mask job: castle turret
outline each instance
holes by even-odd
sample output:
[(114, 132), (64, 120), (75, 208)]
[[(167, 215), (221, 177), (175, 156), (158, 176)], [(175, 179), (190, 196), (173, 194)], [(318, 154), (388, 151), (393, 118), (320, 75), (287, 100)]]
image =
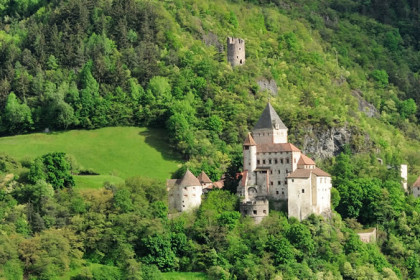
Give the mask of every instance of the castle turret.
[(284, 124), (269, 102), (261, 114), (261, 116), (257, 123), (253, 129), (252, 134), (257, 144), (271, 144), (288, 143), (288, 133), (287, 135), (288, 128)]
[(245, 41), (242, 39), (238, 38), (228, 37), (227, 40), (227, 58), (232, 67), (245, 64)]
[(250, 173), (251, 173), (256, 169), (257, 163), (257, 147), (255, 142), (251, 134), (249, 132), (243, 144), (243, 148), (244, 166), (244, 170), (246, 170)]

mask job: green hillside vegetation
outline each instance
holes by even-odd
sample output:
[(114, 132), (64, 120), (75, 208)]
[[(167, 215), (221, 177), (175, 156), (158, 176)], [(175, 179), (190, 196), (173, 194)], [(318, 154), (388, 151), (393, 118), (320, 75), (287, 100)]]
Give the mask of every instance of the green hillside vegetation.
[[(6, 154), (0, 156), (0, 278), (13, 279), (163, 279), (163, 272), (200, 272), (213, 279), (420, 279), (419, 200), (402, 191), (398, 168), (401, 163), (409, 163), (410, 183), (420, 174), (420, 135), (419, 124), (420, 86), (419, 6), (415, 1), (386, 1), (217, 0), (155, 1), (125, 0), (23, 1), (0, 1), (0, 118), (1, 148)], [(273, 211), (259, 226), (240, 216), (237, 197), (231, 193), (237, 186), (236, 173), (242, 169), (242, 141), (269, 100), (289, 129), (289, 140), (302, 149), (304, 136), (319, 137), (319, 132), (342, 128), (350, 135), (350, 143), (338, 143), (340, 150), (332, 159), (315, 158), (321, 167), (333, 175), (332, 204), (335, 210), (331, 219), (313, 216), (302, 222), (287, 218), (286, 213)], [(176, 170), (177, 177), (188, 167), (196, 174), (203, 169), (213, 180), (227, 172), (226, 190), (211, 192), (197, 211), (167, 220), (167, 195), (162, 180)], [(226, 36), (245, 38), (247, 55), (245, 66), (233, 68), (226, 61)], [(377, 243), (362, 244), (354, 231), (377, 226)], [(256, 82), (261, 79), (275, 80), (279, 94), (262, 91)], [(98, 172), (99, 176), (74, 176), (74, 158), (87, 173)], [(366, 114), (359, 106), (367, 102), (371, 115)], [(178, 154), (186, 164), (179, 169), (177, 157), (171, 154)], [(36, 133), (46, 128), (56, 131), (50, 135)], [(19, 169), (19, 177), (9, 175)], [(74, 191), (74, 184), (84, 191)], [(111, 182), (100, 188), (104, 180)], [(166, 149), (168, 141), (172, 152)]]
[(165, 132), (161, 130), (129, 127), (115, 127), (86, 131), (78, 130), (50, 133), (38, 133), (0, 138), (0, 152), (7, 154), (18, 160), (31, 161), (37, 157), (53, 152), (64, 152), (73, 159), (76, 164), (76, 172), (94, 173), (98, 175), (85, 175), (75, 176), (76, 186), (80, 188), (102, 187), (104, 182), (121, 183), (127, 178), (135, 176), (141, 176), (159, 179), (163, 181), (179, 168), (180, 163), (176, 155), (170, 151), (166, 139)]

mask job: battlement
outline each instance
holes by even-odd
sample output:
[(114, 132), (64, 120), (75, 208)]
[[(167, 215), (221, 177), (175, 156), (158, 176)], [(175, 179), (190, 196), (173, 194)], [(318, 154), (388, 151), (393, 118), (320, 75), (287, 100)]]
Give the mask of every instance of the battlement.
[(244, 40), (240, 38), (228, 37), (227, 40), (227, 44), (237, 44), (244, 45), (245, 41)]

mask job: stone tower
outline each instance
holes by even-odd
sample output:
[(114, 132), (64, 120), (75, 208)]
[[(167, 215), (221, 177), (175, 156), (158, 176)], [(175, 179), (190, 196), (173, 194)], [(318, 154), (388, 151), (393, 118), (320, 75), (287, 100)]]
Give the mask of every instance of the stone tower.
[(232, 67), (245, 64), (245, 41), (242, 39), (238, 38), (228, 37), (227, 40), (227, 58)]

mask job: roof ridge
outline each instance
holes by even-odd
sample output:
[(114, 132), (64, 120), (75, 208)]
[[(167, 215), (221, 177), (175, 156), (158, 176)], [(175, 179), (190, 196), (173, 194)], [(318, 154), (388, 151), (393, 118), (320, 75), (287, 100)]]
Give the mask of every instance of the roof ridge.
[(199, 181), (189, 169), (188, 168), (185, 174), (179, 184), (179, 185), (183, 187), (194, 186), (200, 186), (201, 184)]
[(287, 128), (282, 121), (270, 103), (271, 102), (268, 102), (259, 119), (253, 129), (253, 130), (260, 129), (264, 129), (268, 128), (271, 129), (275, 126), (276, 126), (280, 129), (287, 129)]
[(250, 132), (248, 132), (248, 134), (243, 144), (245, 146), (255, 146), (257, 145), (252, 136)]

